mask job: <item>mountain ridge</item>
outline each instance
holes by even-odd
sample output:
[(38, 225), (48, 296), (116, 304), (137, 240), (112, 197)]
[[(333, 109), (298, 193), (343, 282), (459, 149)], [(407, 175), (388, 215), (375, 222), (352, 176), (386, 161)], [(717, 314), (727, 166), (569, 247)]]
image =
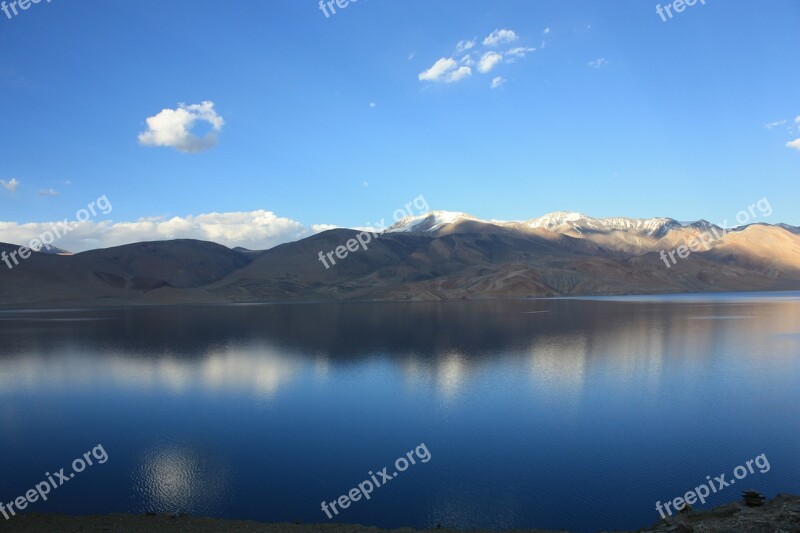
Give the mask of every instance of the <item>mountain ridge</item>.
[[(66, 255), (36, 253), (9, 271), (0, 264), (0, 307), (63, 306), (354, 300), (426, 300), (694, 292), (788, 290), (800, 290), (800, 232), (793, 225), (756, 223), (725, 229), (703, 220), (685, 223), (670, 218), (634, 219), (615, 217), (599, 219), (572, 212), (557, 212), (524, 221), (485, 221), (461, 212), (435, 211), (402, 219), (326, 268), (318, 259), (320, 252), (341, 249), (365, 232), (351, 229), (333, 229), (263, 251), (229, 248), (219, 244), (189, 239), (144, 242)], [(708, 245), (684, 257), (674, 253), (693, 241)], [(0, 244), (0, 251), (12, 252), (14, 245)], [(666, 259), (664, 252), (672, 252), (674, 263)]]

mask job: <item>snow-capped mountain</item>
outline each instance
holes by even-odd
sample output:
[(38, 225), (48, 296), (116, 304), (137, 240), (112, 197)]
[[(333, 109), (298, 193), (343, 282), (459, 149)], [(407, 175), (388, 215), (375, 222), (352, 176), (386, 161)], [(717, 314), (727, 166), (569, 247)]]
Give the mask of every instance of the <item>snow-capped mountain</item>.
[(477, 218), (462, 212), (438, 211), (432, 211), (418, 216), (408, 216), (402, 219), (387, 229), (386, 232), (391, 233), (410, 232), (414, 233), (425, 232), (435, 232), (449, 225), (456, 224), (463, 221), (474, 221), (481, 222)]
[[(620, 231), (657, 237), (661, 236), (673, 229), (684, 227), (684, 225), (671, 218), (636, 219), (623, 217), (595, 218), (576, 212), (555, 212), (525, 221), (510, 221), (482, 220), (462, 212), (432, 211), (422, 215), (406, 217), (387, 229), (388, 233), (401, 232), (422, 233), (439, 231), (449, 226), (468, 221), (510, 228), (544, 229), (558, 233), (568, 233), (581, 235), (587, 233)], [(708, 224), (705, 220), (688, 224), (695, 227), (699, 224)]]
[(577, 212), (555, 212), (523, 222), (525, 226), (532, 228), (542, 228), (561, 233), (572, 231), (581, 234), (588, 232), (624, 231), (656, 236), (661, 235), (674, 228), (682, 227), (680, 223), (673, 219), (667, 218), (636, 219), (623, 217), (601, 218), (593, 218)]
[[(749, 226), (724, 229), (705, 220), (682, 222), (666, 217), (642, 219), (623, 217), (595, 218), (578, 212), (555, 212), (524, 221), (483, 220), (463, 212), (433, 211), (421, 215), (406, 217), (387, 229), (385, 233), (403, 233), (436, 237), (453, 234), (486, 234), (497, 233), (527, 235), (534, 233), (551, 240), (556, 237), (569, 239), (561, 244), (581, 242), (584, 246), (588, 243), (610, 252), (638, 255), (672, 249), (693, 239), (702, 239), (715, 244), (725, 233), (739, 233)], [(783, 229), (798, 235), (798, 229), (784, 225), (777, 225)]]
[[(559, 211), (523, 221), (482, 220), (466, 213), (447, 211), (431, 211), (421, 215), (406, 217), (387, 229), (385, 233), (401, 233), (437, 237), (456, 234), (498, 234), (524, 236), (534, 234), (553, 242), (558, 237), (561, 246), (594, 246), (609, 252), (636, 255), (673, 249), (694, 239), (701, 239), (715, 248), (725, 234), (742, 233), (754, 223), (733, 228), (723, 228), (705, 220), (689, 222), (680, 222), (672, 218), (663, 217), (642, 219), (623, 217), (595, 218), (581, 213), (566, 211)], [(755, 224), (788, 231), (796, 235), (800, 235), (798, 228), (784, 224), (773, 225), (759, 222)]]
[[(553, 213), (526, 221), (485, 221), (464, 213), (435, 211), (403, 219), (354, 253), (365, 230), (335, 228), (264, 251), (232, 250), (214, 243), (186, 240), (140, 243), (104, 250), (95, 250), (70, 256), (33, 254), (13, 277), (0, 277), (0, 306), (67, 305), (90, 307), (102, 301), (104, 305), (171, 303), (175, 301), (204, 303), (347, 300), (430, 300), (600, 294), (660, 293), (714, 291), (800, 290), (800, 231), (793, 226), (757, 222), (721, 232), (704, 220), (684, 224), (671, 219), (593, 218), (580, 213)], [(19, 246), (0, 243), (0, 250), (15, 251)]]

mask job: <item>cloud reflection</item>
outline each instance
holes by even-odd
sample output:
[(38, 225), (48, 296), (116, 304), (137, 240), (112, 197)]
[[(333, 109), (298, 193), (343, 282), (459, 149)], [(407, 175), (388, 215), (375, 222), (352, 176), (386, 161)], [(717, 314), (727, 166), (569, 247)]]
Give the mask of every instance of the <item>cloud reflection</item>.
[(0, 394), (9, 394), (19, 391), (33, 391), (57, 389), (117, 386), (147, 389), (164, 389), (178, 395), (192, 390), (243, 392), (265, 399), (272, 398), (281, 387), (291, 382), (304, 364), (300, 359), (289, 354), (281, 354), (272, 346), (260, 344), (241, 346), (234, 345), (224, 348), (217, 348), (198, 358), (177, 357), (169, 354), (158, 357), (134, 357), (129, 354), (90, 354), (70, 352), (57, 356), (25, 355), (0, 360)]
[(453, 351), (443, 355), (437, 365), (436, 372), (437, 385), (440, 393), (447, 402), (455, 399), (459, 391), (465, 383), (467, 371), (470, 365), (463, 354)]

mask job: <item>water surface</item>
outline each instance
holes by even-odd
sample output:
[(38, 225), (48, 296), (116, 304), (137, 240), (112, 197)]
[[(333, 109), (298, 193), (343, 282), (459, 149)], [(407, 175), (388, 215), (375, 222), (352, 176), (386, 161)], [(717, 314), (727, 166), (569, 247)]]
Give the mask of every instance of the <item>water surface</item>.
[(433, 458), (414, 466), (340, 514), (336, 521), (394, 527), (538, 527), (579, 531), (643, 527), (659, 519), (654, 503), (674, 497), (765, 452), (771, 467), (711, 497), (709, 506), (737, 499), (740, 489), (753, 488), (769, 495), (800, 490), (800, 293), (788, 294), (424, 303), (372, 303), (227, 306), (0, 312), (0, 500), (7, 503), (100, 443), (110, 459), (85, 471), (28, 511), (79, 514), (161, 511), (266, 521), (327, 522), (319, 504), (334, 500), (424, 441)]

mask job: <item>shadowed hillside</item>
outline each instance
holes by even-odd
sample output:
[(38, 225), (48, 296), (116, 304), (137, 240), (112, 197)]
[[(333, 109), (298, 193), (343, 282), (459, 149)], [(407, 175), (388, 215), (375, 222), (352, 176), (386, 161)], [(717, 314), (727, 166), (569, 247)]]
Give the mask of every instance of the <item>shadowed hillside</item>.
[[(340, 258), (319, 260), (320, 251), (324, 255), (354, 240), (362, 232), (344, 229), (331, 230), (265, 251), (232, 250), (218, 244), (189, 240), (140, 243), (70, 255), (35, 253), (12, 270), (0, 269), (0, 302), (6, 307), (32, 306), (301, 301), (368, 299), (419, 300), (720, 291), (800, 290), (800, 235), (791, 226), (758, 224), (726, 231), (704, 221), (683, 225), (671, 219), (591, 219), (580, 215), (560, 213), (521, 223), (491, 223), (460, 214), (434, 212), (420, 217), (409, 217)], [(701, 243), (705, 234), (708, 246), (670, 263), (660, 251), (672, 251), (695, 238)], [(8, 253), (17, 247), (0, 245)]]

